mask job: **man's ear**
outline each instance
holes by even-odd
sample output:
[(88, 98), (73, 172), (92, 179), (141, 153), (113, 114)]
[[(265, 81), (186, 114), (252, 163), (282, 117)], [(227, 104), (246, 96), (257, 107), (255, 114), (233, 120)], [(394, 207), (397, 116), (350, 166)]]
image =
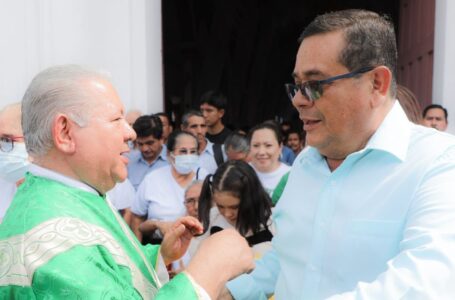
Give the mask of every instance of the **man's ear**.
[(372, 104), (375, 106), (380, 105), (383, 101), (389, 95), (392, 82), (392, 73), (388, 67), (384, 66), (380, 66), (372, 70), (372, 82), (373, 94), (377, 97), (373, 97), (377, 100)]
[(225, 110), (223, 109), (218, 109), (218, 113), (219, 113), (221, 119), (224, 115), (225, 113)]
[(384, 66), (380, 66), (375, 68), (372, 72), (373, 72), (373, 87), (374, 91), (379, 93), (379, 94), (384, 96), (388, 94), (391, 87), (392, 81), (392, 73), (388, 67)]
[(55, 148), (64, 153), (70, 154), (75, 152), (76, 145), (74, 137), (74, 130), (77, 125), (70, 119), (64, 114), (58, 114), (55, 118), (52, 125), (52, 134)]

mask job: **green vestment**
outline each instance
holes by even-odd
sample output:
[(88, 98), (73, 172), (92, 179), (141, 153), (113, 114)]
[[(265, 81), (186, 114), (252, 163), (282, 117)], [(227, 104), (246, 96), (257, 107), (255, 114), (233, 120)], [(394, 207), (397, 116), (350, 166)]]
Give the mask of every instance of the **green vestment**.
[(25, 182), (21, 185), (0, 227), (0, 299), (191, 299), (199, 299), (196, 291), (189, 278), (183, 272), (162, 286), (155, 271), (160, 246), (142, 246), (125, 223), (104, 197), (42, 177), (27, 174)]

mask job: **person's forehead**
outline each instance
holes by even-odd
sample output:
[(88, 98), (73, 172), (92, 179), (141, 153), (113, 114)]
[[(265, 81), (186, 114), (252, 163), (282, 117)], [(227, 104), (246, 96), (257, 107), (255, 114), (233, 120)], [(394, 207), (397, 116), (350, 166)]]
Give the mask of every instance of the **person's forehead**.
[(293, 78), (304, 79), (314, 77), (325, 77), (342, 72), (348, 69), (339, 62), (340, 53), (343, 49), (345, 44), (343, 32), (339, 31), (336, 31), (315, 35), (305, 38), (302, 42), (297, 53), (295, 67), (292, 74)]
[(206, 110), (216, 110), (218, 109), (214, 106), (207, 103), (202, 103), (204, 104), (201, 104), (200, 108)]
[(198, 184), (196, 184), (192, 186), (187, 190), (186, 195), (187, 199), (189, 197), (191, 197), (199, 196), (200, 193), (202, 188), (202, 183)]
[(299, 135), (296, 133), (290, 133), (288, 138), (291, 139), (291, 138), (294, 139), (299, 139)]
[(222, 191), (216, 191), (214, 194), (215, 201), (223, 202), (223, 204), (232, 205), (236, 205), (241, 200), (237, 196), (230, 192)]
[(10, 111), (5, 111), (4, 113), (0, 113), (0, 135), (15, 136), (22, 136), (22, 131), (21, 126), (20, 115)]
[[(96, 110), (97, 110), (96, 114), (101, 115), (109, 115), (114, 113), (118, 113), (123, 115), (124, 111), (124, 107), (116, 91), (112, 85), (108, 82), (102, 79), (93, 79), (88, 82), (87, 87), (87, 92), (91, 98), (91, 102)], [(93, 109), (88, 107), (87, 107), (89, 109)]]
[(191, 136), (187, 135), (181, 135), (181, 136), (177, 138), (176, 144), (176, 148), (181, 148), (188, 147), (192, 148), (195, 147), (196, 143), (196, 139)]
[(427, 115), (444, 115), (444, 111), (440, 108), (432, 108), (427, 111)]
[(159, 119), (160, 118), (163, 125), (164, 126), (168, 125), (169, 123), (168, 118), (165, 116), (159, 115)]
[(142, 143), (153, 142), (151, 141), (156, 142), (160, 140), (158, 139), (157, 139), (152, 135), (145, 137), (137, 137), (136, 140), (137, 142)]
[(205, 124), (205, 120), (204, 118), (199, 116), (194, 115), (188, 118), (188, 122), (189, 126), (194, 125), (201, 125)]
[(274, 132), (270, 129), (266, 128), (262, 128), (255, 131), (252, 136), (252, 140), (272, 140), (270, 139), (276, 140)]

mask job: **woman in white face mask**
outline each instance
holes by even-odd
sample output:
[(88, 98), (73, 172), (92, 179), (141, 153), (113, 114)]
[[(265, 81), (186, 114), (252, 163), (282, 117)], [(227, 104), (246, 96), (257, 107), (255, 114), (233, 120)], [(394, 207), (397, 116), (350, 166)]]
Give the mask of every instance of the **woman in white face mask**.
[(16, 187), (22, 182), (29, 165), (28, 155), (25, 148), (24, 140), (20, 121), (21, 117), (21, 107), (19, 102), (6, 107), (0, 111), (0, 192), (0, 222), (8, 207), (11, 202), (16, 190)]
[(13, 198), (16, 191), (16, 187), (23, 182), (24, 177), (29, 165), (28, 155), (25, 149), (25, 145), (23, 142), (23, 137), (8, 137), (0, 135), (0, 195), (0, 224)]
[(28, 159), (28, 154), (25, 147), (22, 136), (15, 137), (9, 136), (0, 136), (0, 178), (11, 183), (18, 184), (24, 177), (30, 163)]
[(181, 131), (175, 131), (168, 137), (167, 146), (167, 159), (170, 165), (155, 170), (149, 173), (143, 180), (139, 187), (131, 208), (133, 214), (132, 223), (132, 228), (140, 241), (142, 238), (142, 234), (139, 229), (139, 225), (146, 220), (148, 221), (147, 232), (153, 232), (143, 239), (143, 243), (150, 242), (158, 243), (169, 227), (171, 222), (182, 216), (184, 216), (186, 212), (184, 204), (184, 189), (194, 180), (203, 180), (207, 175), (207, 171), (199, 167), (198, 144), (196, 137), (190, 133)]

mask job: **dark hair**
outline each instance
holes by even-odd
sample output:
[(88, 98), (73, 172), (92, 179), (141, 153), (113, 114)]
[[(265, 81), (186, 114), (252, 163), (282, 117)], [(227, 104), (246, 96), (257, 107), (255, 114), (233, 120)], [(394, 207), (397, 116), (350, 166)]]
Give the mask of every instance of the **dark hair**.
[(194, 117), (192, 116), (197, 116), (203, 118), (203, 116), (201, 112), (193, 109), (188, 111), (183, 114), (181, 123), (184, 128), (187, 128), (189, 125), (189, 121), (188, 123), (189, 118)]
[(424, 119), (427, 113), (430, 109), (439, 109), (443, 110), (445, 117), (446, 121), (448, 118), (448, 113), (447, 109), (442, 106), (438, 104), (431, 104), (426, 107), (423, 112)]
[(299, 43), (309, 36), (340, 30), (344, 32), (346, 46), (341, 52), (339, 58), (340, 63), (347, 67), (349, 71), (354, 71), (363, 67), (383, 65), (389, 68), (392, 73), (391, 96), (395, 97), (396, 93), (397, 63), (397, 52), (395, 32), (393, 25), (389, 18), (370, 11), (357, 9), (350, 9), (332, 12), (317, 16), (305, 29), (299, 39)]
[(227, 192), (232, 194), (240, 199), (236, 228), (243, 237), (251, 230), (254, 234), (268, 227), (268, 222), (271, 215), (271, 199), (262, 186), (254, 170), (249, 164), (242, 161), (228, 161), (220, 166), (214, 174), (207, 177), (204, 181), (200, 197), (198, 210), (199, 218), (203, 224), (205, 231), (210, 227), (210, 210), (212, 206), (212, 197), (214, 192)]
[(415, 96), (413, 92), (406, 87), (402, 85), (398, 84), (397, 87), (397, 98), (399, 102), (406, 114), (406, 115), (410, 121), (416, 124), (421, 124), (422, 111), (420, 105)]
[(234, 151), (246, 153), (250, 152), (249, 151), (249, 142), (247, 136), (243, 134), (236, 132), (231, 132), (226, 138), (224, 142), (224, 148), (226, 152), (228, 149), (232, 149)]
[(255, 132), (262, 129), (267, 129), (271, 130), (274, 134), (278, 143), (278, 144), (282, 144), (282, 140), (283, 142), (281, 131), (278, 126), (276, 122), (272, 120), (269, 120), (255, 126), (249, 131), (248, 136), (249, 143), (251, 143), (251, 140), (254, 133)]
[(161, 139), (163, 131), (163, 126), (161, 121), (159, 117), (158, 116), (150, 115), (143, 115), (138, 118), (134, 123), (132, 127), (135, 131), (137, 135), (137, 137), (141, 138), (145, 137), (152, 136), (156, 139)]
[(303, 138), (303, 134), (302, 131), (300, 131), (294, 128), (291, 128), (287, 133), (285, 139), (286, 143), (289, 137), (289, 135), (293, 134), (297, 134), (300, 140), (304, 139)]
[(171, 125), (171, 120), (168, 114), (164, 112), (160, 112), (153, 114), (153, 116), (164, 117), (167, 119), (169, 125)]
[(175, 147), (180, 136), (186, 135), (191, 137), (194, 138), (194, 139), (196, 143), (196, 148), (198, 148), (198, 143), (197, 139), (194, 135), (189, 132), (179, 130), (175, 130), (168, 136), (167, 145), (166, 143), (167, 149), (167, 151), (171, 152), (175, 150)]
[(200, 105), (205, 104), (207, 104), (213, 106), (219, 110), (223, 109), (224, 110), (225, 109), (227, 104), (227, 100), (225, 96), (221, 93), (217, 91), (208, 91), (202, 95), (200, 101)]

